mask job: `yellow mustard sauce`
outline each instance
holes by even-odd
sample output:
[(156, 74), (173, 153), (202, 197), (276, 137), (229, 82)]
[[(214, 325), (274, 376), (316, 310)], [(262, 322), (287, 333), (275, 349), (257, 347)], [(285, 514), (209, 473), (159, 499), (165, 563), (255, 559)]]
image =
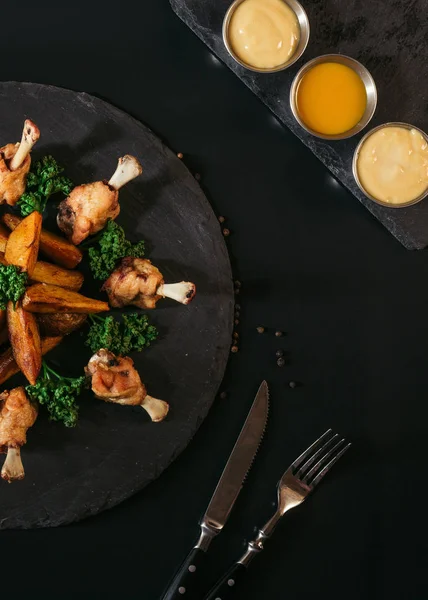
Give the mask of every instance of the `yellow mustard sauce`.
[(338, 135), (350, 130), (358, 123), (364, 114), (367, 102), (367, 96), (364, 84), (360, 77), (351, 67), (335, 62), (324, 62), (316, 65), (303, 75), (298, 87), (296, 99), (299, 116), (306, 126), (318, 133), (325, 135)]

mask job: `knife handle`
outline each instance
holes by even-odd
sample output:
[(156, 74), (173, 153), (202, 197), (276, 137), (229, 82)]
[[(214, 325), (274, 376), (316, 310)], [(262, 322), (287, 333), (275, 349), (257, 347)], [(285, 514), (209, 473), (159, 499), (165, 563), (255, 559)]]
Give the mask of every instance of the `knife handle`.
[(170, 584), (162, 599), (163, 600), (185, 600), (192, 597), (192, 594), (195, 590), (196, 579), (203, 563), (206, 552), (198, 547), (194, 547), (190, 552), (180, 567)]
[(244, 577), (248, 569), (243, 565), (239, 563), (235, 563), (227, 572), (214, 586), (204, 600), (228, 600), (232, 598), (236, 588)]

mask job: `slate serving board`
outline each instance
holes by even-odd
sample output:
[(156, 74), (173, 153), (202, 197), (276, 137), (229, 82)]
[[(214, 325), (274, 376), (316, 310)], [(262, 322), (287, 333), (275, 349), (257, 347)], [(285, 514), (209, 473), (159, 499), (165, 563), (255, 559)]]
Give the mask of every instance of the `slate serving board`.
[[(121, 213), (118, 219), (131, 240), (146, 239), (150, 258), (162, 271), (166, 281), (192, 280), (197, 284), (197, 296), (188, 308), (165, 299), (149, 316), (160, 331), (160, 338), (152, 347), (133, 357), (150, 394), (169, 401), (171, 409), (167, 420), (158, 424), (151, 423), (145, 411), (138, 407), (123, 407), (98, 401), (88, 392), (82, 401), (80, 421), (75, 430), (51, 423), (42, 414), (28, 434), (28, 441), (22, 452), (26, 476), (24, 480), (10, 485), (0, 482), (0, 528), (28, 528), (60, 525), (83, 518), (115, 505), (155, 479), (187, 445), (210, 408), (222, 378), (230, 348), (233, 308), (232, 276), (227, 252), (217, 219), (199, 186), (184, 164), (145, 126), (120, 110), (90, 95), (38, 84), (9, 82), (0, 84), (0, 114), (8, 117), (0, 119), (0, 141), (5, 142), (20, 140), (24, 117), (30, 117), (39, 125), (42, 136), (33, 154), (34, 159), (51, 152), (67, 169), (67, 174), (77, 183), (111, 177), (120, 155), (131, 152), (142, 161), (144, 174), (121, 191)], [(75, 332), (49, 355), (49, 359), (65, 374), (78, 376), (91, 355), (80, 332)], [(86, 270), (87, 278), (81, 292), (103, 298)], [(16, 376), (0, 387), (8, 389), (22, 383), (22, 376)], [(51, 214), (50, 229), (56, 227)]]
[[(290, 69), (274, 74), (258, 74), (245, 69), (236, 63), (227, 52), (222, 41), (222, 20), (232, 0), (170, 0), (173, 10), (205, 43), (270, 109), (328, 168), (335, 177), (352, 192), (369, 211), (408, 249), (422, 249), (428, 245), (428, 199), (408, 208), (390, 209), (377, 205), (365, 197), (354, 182), (351, 169), (353, 152), (359, 140), (369, 128), (388, 121), (408, 122), (428, 132), (428, 14), (426, 0), (355, 0), (351, 2), (340, 0), (301, 0), (309, 18), (311, 29), (310, 41), (304, 55)], [(359, 135), (344, 141), (327, 142), (307, 134), (294, 119), (289, 106), (289, 91), (293, 77), (304, 63), (317, 56), (329, 53), (341, 53), (360, 60), (372, 73), (378, 87), (378, 108), (369, 126)]]

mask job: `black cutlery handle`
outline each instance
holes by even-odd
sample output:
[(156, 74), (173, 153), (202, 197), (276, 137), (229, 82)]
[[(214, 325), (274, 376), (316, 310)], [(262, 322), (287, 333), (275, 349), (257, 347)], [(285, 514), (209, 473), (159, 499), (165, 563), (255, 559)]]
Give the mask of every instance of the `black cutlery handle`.
[(235, 563), (224, 576), (214, 586), (204, 600), (228, 600), (232, 598), (235, 590), (245, 575), (247, 568), (243, 565), (239, 563)]
[(193, 595), (196, 579), (203, 563), (206, 552), (199, 548), (194, 547), (190, 552), (185, 560), (180, 567), (170, 584), (162, 599), (163, 600), (186, 600), (190, 598), (197, 600)]

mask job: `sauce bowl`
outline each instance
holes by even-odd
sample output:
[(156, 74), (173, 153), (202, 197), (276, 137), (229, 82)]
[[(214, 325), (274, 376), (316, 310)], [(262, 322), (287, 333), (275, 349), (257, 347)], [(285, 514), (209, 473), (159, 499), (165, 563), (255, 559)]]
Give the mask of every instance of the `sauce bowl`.
[[(348, 56), (337, 54), (327, 54), (315, 58), (307, 63), (299, 70), (294, 79), (290, 91), (290, 107), (295, 118), (302, 128), (312, 135), (327, 140), (339, 140), (348, 138), (360, 132), (370, 121), (375, 111), (377, 104), (377, 89), (373, 78), (368, 70), (358, 61)], [(310, 69), (319, 64), (328, 62), (335, 62), (347, 66), (355, 71), (362, 81), (365, 87), (367, 98), (367, 102), (365, 111), (359, 122), (352, 128), (340, 134), (331, 135), (323, 134), (313, 130), (306, 125), (300, 117), (297, 104), (297, 93), (299, 85), (303, 77)]]
[(234, 0), (227, 11), (224, 17), (222, 31), (224, 45), (232, 58), (239, 64), (249, 70), (260, 73), (275, 73), (286, 69), (296, 62), (303, 54), (309, 41), (310, 31), (309, 19), (302, 5), (296, 0), (283, 0), (284, 3), (293, 11), (297, 18), (299, 26), (300, 34), (299, 40), (294, 53), (291, 56), (288, 61), (273, 68), (258, 68), (244, 62), (237, 56), (232, 47), (229, 37), (229, 27), (232, 16), (237, 8), (244, 0)]
[(399, 127), (419, 132), (428, 144), (428, 135), (419, 128), (409, 124), (400, 122), (387, 122), (376, 127), (367, 132), (362, 138), (356, 148), (353, 157), (352, 170), (355, 181), (360, 189), (369, 199), (378, 204), (390, 208), (404, 208), (418, 203), (428, 196), (428, 187), (422, 194), (408, 202), (404, 203), (388, 203), (378, 199), (366, 191), (360, 180), (358, 172), (358, 159), (361, 148), (368, 138), (377, 131), (389, 127)]

